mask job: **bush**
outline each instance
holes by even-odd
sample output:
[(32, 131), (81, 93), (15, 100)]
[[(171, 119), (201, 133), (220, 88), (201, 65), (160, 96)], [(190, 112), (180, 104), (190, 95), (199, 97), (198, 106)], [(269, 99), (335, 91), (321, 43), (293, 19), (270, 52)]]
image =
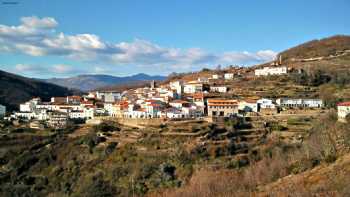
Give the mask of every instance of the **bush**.
[(160, 171), (162, 175), (162, 178), (167, 181), (173, 180), (175, 176), (175, 173), (176, 167), (168, 163), (164, 163), (160, 165)]
[(112, 153), (114, 151), (118, 144), (118, 142), (112, 142), (108, 144), (105, 150), (106, 155), (108, 155)]
[(279, 124), (280, 123), (274, 122), (269, 123), (268, 125), (272, 131), (284, 131), (288, 129), (288, 128), (284, 126)]
[(107, 132), (120, 131), (121, 129), (117, 124), (111, 121), (105, 121), (101, 123), (102, 124), (96, 125), (94, 126), (93, 129), (94, 132)]
[(237, 147), (236, 149), (235, 141), (234, 140), (230, 140), (230, 142), (227, 147), (228, 153), (232, 155), (236, 153)]
[(99, 143), (107, 141), (105, 137), (100, 137), (96, 135), (98, 134), (91, 132), (89, 133), (83, 137), (82, 138), (80, 142), (80, 144), (84, 144), (88, 146), (89, 148), (90, 153), (92, 153), (93, 148), (99, 144)]
[(118, 192), (117, 188), (116, 188), (109, 182), (103, 179), (103, 175), (102, 174), (98, 174), (90, 178), (88, 178), (87, 183), (81, 186), (82, 187), (80, 191), (78, 196), (95, 197), (110, 197), (117, 196)]
[(346, 140), (349, 139), (349, 134), (350, 130), (349, 127), (343, 125), (338, 123), (337, 120), (336, 112), (333, 111), (321, 117), (320, 116), (320, 120), (314, 122), (310, 135), (306, 143), (305, 147), (309, 156), (313, 158), (318, 158), (319, 160), (327, 162), (327, 163), (334, 162), (344, 148), (349, 148), (349, 144), (346, 143)]
[(194, 125), (191, 127), (191, 132), (195, 133), (201, 130), (198, 126)]
[(37, 130), (30, 128), (17, 128), (13, 130), (12, 129), (11, 133), (33, 133)]

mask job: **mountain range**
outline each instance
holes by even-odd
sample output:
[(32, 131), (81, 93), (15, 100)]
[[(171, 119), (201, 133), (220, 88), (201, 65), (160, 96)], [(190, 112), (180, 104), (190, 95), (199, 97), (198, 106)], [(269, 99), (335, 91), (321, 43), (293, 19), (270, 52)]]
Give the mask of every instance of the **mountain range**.
[(145, 74), (141, 73), (135, 75), (123, 77), (119, 77), (108, 75), (79, 75), (74, 77), (64, 78), (57, 78), (43, 79), (43, 81), (51, 83), (65, 87), (85, 91), (93, 90), (104, 87), (116, 85), (122, 85), (131, 84), (143, 81), (153, 81), (151, 80), (160, 81), (164, 80), (168, 77), (160, 76), (152, 76)]

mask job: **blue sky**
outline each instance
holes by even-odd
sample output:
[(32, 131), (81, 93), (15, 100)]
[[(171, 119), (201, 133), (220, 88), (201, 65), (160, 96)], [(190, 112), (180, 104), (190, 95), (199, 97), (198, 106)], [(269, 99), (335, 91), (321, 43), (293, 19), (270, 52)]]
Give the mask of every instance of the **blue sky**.
[(272, 60), (276, 53), (304, 42), (337, 34), (350, 34), (350, 0), (300, 0), (286, 1), (272, 0), (222, 1), (178, 0), (174, 1), (156, 0), (147, 1), (143, 0), (104, 1), (58, 0), (54, 1), (42, 0), (13, 0), (19, 4), (4, 4), (5, 0), (0, 0), (0, 69), (32, 77), (64, 77), (87, 73), (111, 74), (118, 76), (123, 76), (143, 72), (149, 74), (159, 74), (163, 75), (173, 72), (184, 72), (198, 70), (204, 67), (215, 67), (219, 64), (226, 66), (231, 64), (250, 65)]

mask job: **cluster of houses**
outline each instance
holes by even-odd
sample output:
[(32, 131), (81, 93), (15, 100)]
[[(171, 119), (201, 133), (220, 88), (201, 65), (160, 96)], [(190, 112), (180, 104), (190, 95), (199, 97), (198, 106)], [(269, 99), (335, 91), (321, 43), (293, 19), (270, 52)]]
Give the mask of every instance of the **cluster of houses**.
[[(206, 116), (212, 117), (221, 116), (226, 117), (236, 115), (245, 115), (250, 112), (253, 113), (275, 113), (279, 107), (288, 108), (319, 108), (323, 106), (322, 100), (316, 99), (296, 99), (282, 98), (275, 100), (266, 98), (234, 100), (219, 97), (228, 91), (228, 87), (221, 85), (217, 85), (219, 81), (232, 80), (236, 76), (232, 73), (227, 73), (222, 75), (216, 74), (209, 78), (201, 77), (194, 81), (174, 81), (156, 87), (155, 82), (151, 82), (151, 87), (136, 88), (121, 92), (109, 91), (98, 91), (90, 92), (86, 95), (80, 96), (53, 97), (50, 102), (44, 102), (39, 98), (34, 98), (20, 105), (20, 110), (14, 113), (11, 117), (17, 119), (22, 119), (46, 121), (48, 125), (57, 127), (65, 125), (68, 120), (86, 120), (93, 119), (100, 116), (107, 116), (115, 118), (138, 118), (187, 119), (198, 118)], [(215, 83), (211, 83), (214, 79)], [(218, 97), (217, 93), (220, 93)]]
[[(227, 117), (236, 115), (240, 115), (244, 116), (248, 114), (257, 115), (257, 113), (262, 114), (274, 114), (284, 109), (295, 108), (319, 108), (323, 107), (323, 101), (319, 99), (285, 98), (271, 99), (267, 98), (227, 99), (225, 94), (230, 90), (227, 86), (217, 84), (226, 84), (227, 80), (233, 80), (236, 74), (232, 73), (226, 73), (222, 74), (214, 74), (210, 78), (204, 77), (200, 77), (196, 80), (192, 81), (174, 81), (157, 86), (155, 82), (152, 82), (150, 87), (131, 89), (122, 92), (110, 91), (94, 91), (82, 96), (52, 97), (49, 102), (44, 102), (39, 98), (34, 98), (24, 103), (19, 105), (19, 111), (12, 114), (10, 118), (44, 121), (50, 126), (55, 127), (65, 126), (69, 120), (74, 120), (84, 121), (101, 117), (144, 119), (156, 118), (169, 119), (187, 119), (200, 118), (205, 116), (212, 117)], [(264, 75), (278, 75), (287, 73), (287, 67), (276, 67), (272, 68), (266, 67), (263, 69), (256, 69), (255, 74), (259, 76)], [(350, 112), (350, 102), (338, 104), (338, 116), (345, 118)], [(0, 104), (0, 116), (4, 116), (6, 111), (5, 107)]]

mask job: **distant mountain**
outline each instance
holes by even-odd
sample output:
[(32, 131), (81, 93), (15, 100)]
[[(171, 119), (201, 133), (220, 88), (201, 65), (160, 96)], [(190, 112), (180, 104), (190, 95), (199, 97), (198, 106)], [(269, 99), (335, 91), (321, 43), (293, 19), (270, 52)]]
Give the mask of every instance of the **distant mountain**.
[(163, 76), (152, 76), (145, 74), (141, 73), (135, 75), (124, 77), (119, 77), (108, 75), (80, 75), (75, 77), (65, 78), (55, 78), (47, 79), (44, 81), (51, 83), (70, 88), (77, 89), (85, 91), (97, 89), (103, 87), (111, 86), (116, 85), (121, 85), (139, 82), (142, 81), (149, 81), (153, 80), (160, 81), (167, 79)]
[(56, 85), (44, 82), (34, 79), (28, 78), (10, 73), (0, 70), (0, 104), (7, 106), (8, 109), (11, 110), (17, 109), (19, 104), (28, 100), (34, 97), (39, 97), (46, 101), (50, 100), (51, 97), (56, 96), (63, 96), (70, 95), (74, 93), (72, 90)]

